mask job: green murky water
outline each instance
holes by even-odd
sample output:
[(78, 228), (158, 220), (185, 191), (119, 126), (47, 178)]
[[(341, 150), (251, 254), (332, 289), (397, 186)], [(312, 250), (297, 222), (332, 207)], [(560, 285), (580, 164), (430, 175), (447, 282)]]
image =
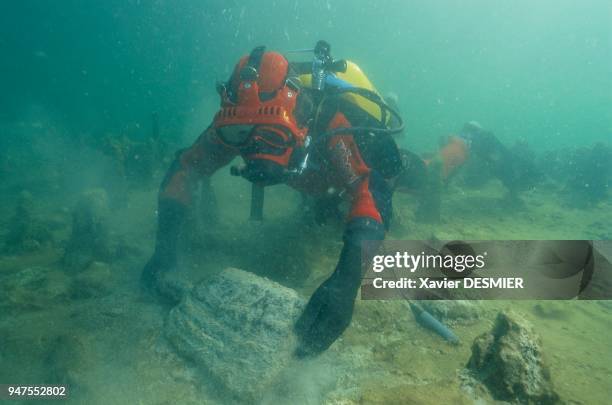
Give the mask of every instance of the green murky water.
[[(465, 167), (442, 189), (441, 222), (433, 224), (418, 221), (418, 196), (398, 192), (394, 197), (394, 219), (388, 239), (610, 239), (612, 199), (609, 189), (612, 124), (612, 9), (608, 1), (382, 1), (152, 1), (139, 0), (92, 2), (67, 0), (3, 2), (0, 8), (0, 384), (70, 383), (74, 391), (67, 403), (121, 404), (230, 403), (189, 363), (176, 354), (163, 339), (164, 319), (169, 309), (140, 291), (138, 277), (154, 246), (157, 188), (176, 150), (190, 145), (209, 123), (219, 104), (214, 81), (227, 79), (236, 60), (260, 43), (280, 51), (312, 47), (319, 38), (331, 42), (334, 56), (357, 62), (382, 94), (395, 93), (407, 128), (399, 146), (423, 154), (436, 151), (439, 138), (458, 131), (465, 121), (477, 120), (523, 159), (526, 174), (517, 200), (508, 200), (506, 188), (493, 176), (480, 176), (478, 165)], [(525, 316), (539, 336), (555, 389), (563, 401), (574, 404), (604, 404), (612, 392), (611, 344), (612, 308), (607, 301), (521, 302), (491, 301), (478, 304), (478, 317), (452, 325), (463, 344), (453, 348), (417, 324), (403, 302), (357, 301), (352, 325), (328, 353), (312, 361), (292, 364), (284, 382), (265, 393), (265, 403), (388, 404), (484, 403), (494, 401), (484, 393), (477, 398), (463, 387), (461, 374), (470, 357), (472, 339), (490, 330), (499, 311), (511, 309)], [(265, 276), (294, 289), (306, 298), (332, 273), (341, 245), (342, 223), (315, 225), (301, 204), (301, 195), (282, 185), (267, 192), (264, 223), (248, 222), (250, 186), (224, 169), (213, 178), (220, 213), (214, 228), (193, 217), (194, 228), (182, 254), (185, 278), (194, 281), (211, 277), (230, 265)], [(70, 270), (63, 255), (70, 245), (74, 207), (87, 189), (106, 196), (108, 256), (85, 274)], [(12, 242), (16, 228), (30, 236), (16, 245)]]

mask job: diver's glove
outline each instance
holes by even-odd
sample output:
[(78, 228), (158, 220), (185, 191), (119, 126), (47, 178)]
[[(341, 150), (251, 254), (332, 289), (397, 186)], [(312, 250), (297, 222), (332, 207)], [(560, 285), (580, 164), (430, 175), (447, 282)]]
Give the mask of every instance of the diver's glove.
[[(344, 245), (335, 271), (314, 293), (296, 324), (295, 329), (299, 339), (299, 345), (295, 355), (299, 357), (314, 356), (324, 351), (341, 335), (351, 322), (356, 295), (362, 280), (362, 259), (361, 242), (369, 240), (381, 242), (384, 238), (384, 225), (372, 219), (360, 217), (352, 220), (347, 226), (344, 236)], [(368, 243), (369, 252), (363, 256), (370, 256), (378, 245), (372, 247)]]
[(168, 199), (160, 199), (158, 207), (158, 226), (157, 230), (155, 251), (143, 270), (141, 276), (141, 283), (145, 288), (162, 296), (170, 301), (175, 302), (179, 300), (183, 292), (183, 287), (179, 281), (168, 275), (176, 269), (177, 263), (177, 246), (179, 233), (185, 220), (187, 209), (184, 205), (174, 200)]

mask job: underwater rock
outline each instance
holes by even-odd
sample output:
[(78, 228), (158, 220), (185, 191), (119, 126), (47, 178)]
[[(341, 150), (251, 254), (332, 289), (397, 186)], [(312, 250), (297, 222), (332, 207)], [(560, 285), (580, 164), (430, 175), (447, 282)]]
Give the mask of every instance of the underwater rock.
[(516, 402), (528, 404), (551, 404), (560, 402), (559, 397), (553, 388), (548, 368), (544, 362), (539, 338), (532, 329), (531, 325), (521, 316), (513, 312), (500, 312), (497, 317), (495, 324), (491, 332), (483, 334), (475, 339), (472, 348), (472, 354), (467, 366), (474, 377), (485, 385), (493, 397), (498, 400)]
[(479, 318), (482, 312), (479, 304), (473, 301), (461, 300), (427, 300), (420, 302), (421, 306), (435, 318), (442, 321), (450, 323), (465, 323)]
[(110, 266), (106, 263), (95, 261), (84, 270), (76, 275), (73, 280), (72, 287), (72, 297), (77, 298), (85, 298), (100, 297), (106, 295), (111, 292), (112, 286), (114, 282), (114, 278)]
[(36, 250), (43, 244), (52, 241), (52, 236), (47, 226), (34, 216), (34, 201), (32, 196), (28, 191), (23, 191), (19, 197), (14, 215), (10, 220), (8, 226), (8, 232), (5, 244), (5, 251), (9, 253), (22, 253)]
[(241, 400), (256, 401), (279, 375), (291, 358), (297, 344), (293, 331), (293, 326), (305, 304), (295, 291), (264, 278), (236, 269), (228, 268), (211, 280), (197, 285), (169, 315), (165, 328), (165, 334), (178, 353), (192, 361), (224, 389)]
[(106, 191), (99, 189), (96, 189), (83, 193), (76, 205), (72, 213), (72, 232), (65, 251), (64, 259), (64, 264), (67, 269), (71, 271), (79, 271), (85, 269), (94, 261), (107, 261), (113, 256), (110, 242), (108, 226), (108, 214), (109, 212)]
[(53, 271), (45, 267), (36, 266), (24, 269), (16, 273), (3, 277), (0, 281), (1, 288), (0, 291), (0, 308), (25, 309), (40, 309), (47, 308), (50, 304), (62, 301), (68, 298), (69, 294), (69, 282), (63, 272)]

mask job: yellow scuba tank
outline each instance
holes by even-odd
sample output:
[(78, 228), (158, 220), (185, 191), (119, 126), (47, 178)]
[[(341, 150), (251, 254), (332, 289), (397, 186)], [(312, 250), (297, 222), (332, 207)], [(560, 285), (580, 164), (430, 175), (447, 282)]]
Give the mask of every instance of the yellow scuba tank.
[(334, 60), (331, 56), (329, 43), (322, 41), (318, 41), (314, 49), (314, 57), (312, 63), (304, 62), (294, 62), (294, 70), (298, 76), (300, 82), (299, 86), (311, 89), (317, 96), (317, 109), (314, 116), (314, 125), (319, 124), (319, 114), (328, 99), (338, 97), (348, 102), (358, 110), (365, 112), (364, 119), (359, 118), (355, 120), (356, 126), (332, 128), (318, 128), (314, 142), (318, 144), (325, 143), (329, 137), (339, 134), (348, 134), (352, 135), (367, 165), (381, 174), (385, 178), (391, 178), (397, 175), (402, 169), (402, 161), (396, 144), (391, 135), (403, 131), (403, 121), (397, 112), (385, 102), (369, 79), (357, 64), (351, 61), (343, 60)]
[[(334, 73), (337, 78), (352, 86), (369, 90), (380, 96), (377, 90), (365, 74), (357, 64), (348, 60), (346, 62), (346, 70), (343, 72), (338, 72)], [(377, 103), (373, 102), (362, 96), (351, 92), (348, 92), (340, 96), (355, 105), (367, 113), (378, 121), (381, 121), (383, 115), (381, 107)], [(312, 87), (312, 73), (306, 73), (298, 76), (303, 87)], [(387, 113), (385, 125), (389, 123), (390, 117)]]

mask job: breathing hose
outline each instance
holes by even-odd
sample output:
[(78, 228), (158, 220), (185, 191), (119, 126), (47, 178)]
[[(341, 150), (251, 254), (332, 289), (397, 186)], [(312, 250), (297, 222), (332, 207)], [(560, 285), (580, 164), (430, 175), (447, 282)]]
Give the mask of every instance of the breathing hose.
[(320, 103), (315, 116), (315, 123), (317, 122), (321, 107), (329, 98), (336, 97), (349, 93), (358, 95), (377, 105), (381, 110), (381, 123), (385, 124), (388, 112), (397, 120), (398, 124), (395, 128), (383, 128), (363, 126), (343, 127), (330, 129), (321, 133), (316, 136), (317, 142), (321, 142), (332, 136), (340, 134), (369, 133), (376, 135), (381, 134), (388, 134), (390, 135), (402, 132), (404, 129), (404, 124), (402, 119), (398, 112), (388, 105), (384, 101), (378, 94), (373, 91), (364, 88), (352, 87), (346, 88), (336, 88), (332, 90), (326, 90), (326, 93)]

